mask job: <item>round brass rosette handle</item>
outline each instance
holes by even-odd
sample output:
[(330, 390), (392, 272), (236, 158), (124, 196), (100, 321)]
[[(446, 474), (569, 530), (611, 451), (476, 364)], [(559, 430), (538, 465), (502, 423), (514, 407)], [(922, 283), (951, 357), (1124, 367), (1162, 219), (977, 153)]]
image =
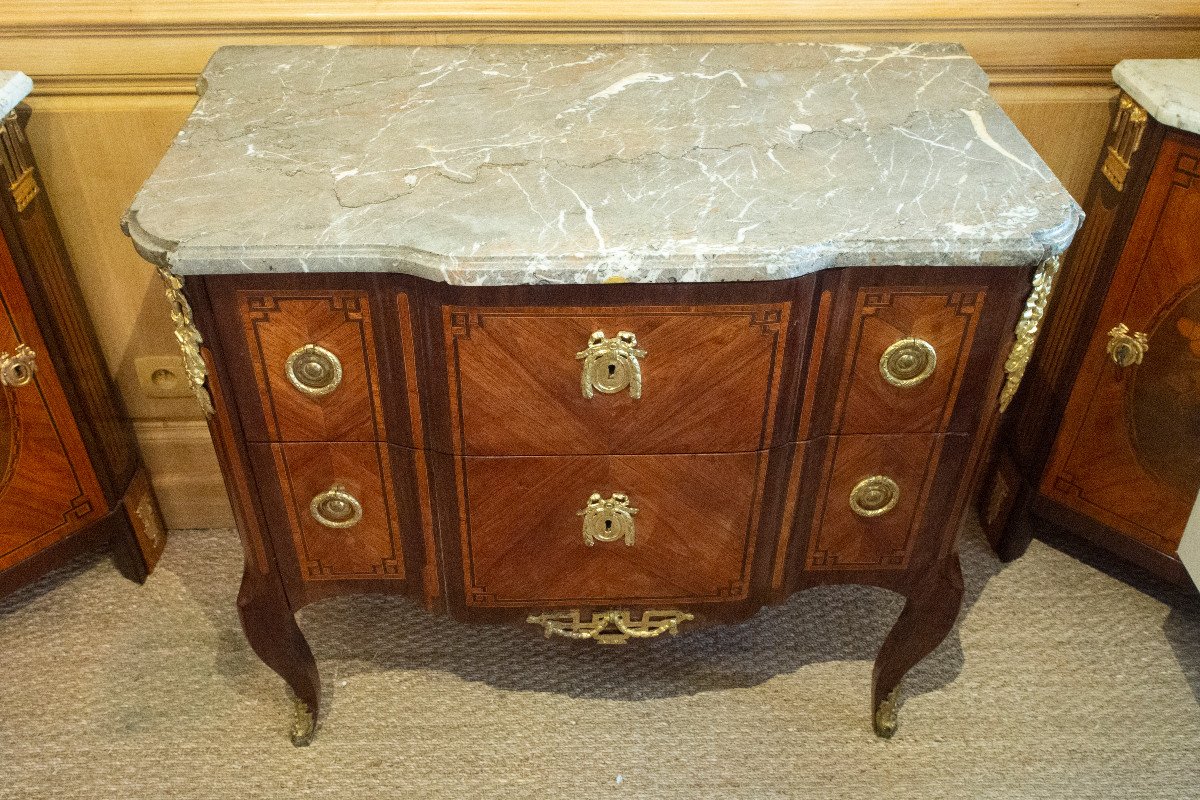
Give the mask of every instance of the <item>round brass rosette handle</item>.
[(868, 518), (881, 516), (894, 508), (899, 499), (900, 491), (895, 481), (886, 476), (877, 475), (866, 478), (855, 485), (850, 494), (849, 501), (852, 511), (857, 515)]
[(885, 350), (880, 360), (880, 371), (884, 379), (891, 385), (902, 388), (913, 387), (925, 381), (936, 369), (936, 351), (930, 343), (922, 339), (910, 337), (896, 341)]
[(325, 348), (312, 344), (305, 344), (290, 355), (286, 362), (285, 369), (288, 379), (297, 390), (311, 397), (322, 397), (334, 391), (340, 383), (343, 375), (342, 366), (338, 357)]
[(310, 504), (310, 513), (317, 522), (327, 527), (340, 529), (355, 526), (362, 519), (362, 507), (359, 501), (345, 490), (343, 486), (335, 484), (328, 490), (314, 497)]
[(1149, 341), (1146, 333), (1136, 332), (1131, 333), (1127, 325), (1120, 323), (1109, 331), (1108, 335), (1110, 340), (1107, 346), (1107, 352), (1112, 360), (1120, 367), (1127, 367), (1142, 363), (1145, 354), (1149, 349)]

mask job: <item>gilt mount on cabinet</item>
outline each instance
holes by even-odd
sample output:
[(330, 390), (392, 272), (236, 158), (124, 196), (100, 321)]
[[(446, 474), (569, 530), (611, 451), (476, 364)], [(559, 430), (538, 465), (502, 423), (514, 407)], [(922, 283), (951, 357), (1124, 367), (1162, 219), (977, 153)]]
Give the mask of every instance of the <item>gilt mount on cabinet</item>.
[(1074, 236), (1080, 210), (987, 93), (987, 77), (959, 45), (763, 45), (222, 48), (205, 69), (197, 109), (127, 213), (125, 228), (143, 256), (181, 279), (192, 310), (215, 413), (210, 419), (248, 559), (238, 605), (250, 645), (296, 691), (303, 712), (294, 738), (306, 743), (319, 714), (319, 674), (292, 614), (320, 598), (355, 592), (409, 593), (459, 620), (524, 624), (550, 636), (620, 644), (736, 620), (818, 583), (866, 583), (903, 593), (908, 602), (877, 657), (871, 711), (879, 735), (893, 733), (899, 680), (951, 630), (963, 594), (956, 539), (969, 485), (1005, 382), (1020, 381), (1019, 319), (1034, 284)]

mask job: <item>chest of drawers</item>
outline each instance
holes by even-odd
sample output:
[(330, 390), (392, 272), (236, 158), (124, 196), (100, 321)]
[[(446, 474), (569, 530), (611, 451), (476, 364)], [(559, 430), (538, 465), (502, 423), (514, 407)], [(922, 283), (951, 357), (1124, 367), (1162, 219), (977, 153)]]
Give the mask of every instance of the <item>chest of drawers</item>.
[[(955, 536), (987, 427), (1018, 382), (1056, 257), (1078, 225), (1078, 209), (987, 96), (982, 73), (956, 45), (884, 49), (791, 45), (688, 48), (631, 47), (224, 49), (208, 65), (198, 110), (131, 208), (125, 229), (166, 280), (201, 402), (207, 409), (248, 558), (238, 605), (250, 645), (297, 693), (301, 715), (294, 739), (307, 742), (319, 707), (319, 673), (293, 612), (320, 599), (352, 592), (409, 594), (463, 622), (526, 624), (543, 635), (618, 644), (740, 619), (814, 584), (865, 583), (904, 593), (908, 603), (877, 657), (872, 705), (877, 733), (891, 735), (899, 680), (951, 630), (963, 595)], [(841, 147), (900, 165), (890, 189), (839, 161)], [(886, 105), (930, 80), (951, 93), (928, 108)], [(820, 121), (788, 109), (803, 92), (826, 93)], [(930, 186), (964, 187), (968, 173), (976, 181), (954, 198), (921, 198)], [(1018, 213), (982, 209), (983, 196), (1023, 203)], [(963, 73), (946, 79), (922, 71), (950, 58)], [(263, 87), (261, 74), (287, 72), (286, 86)], [(961, 157), (945, 158), (929, 137), (943, 137)], [(905, 62), (865, 76), (874, 58)], [(879, 213), (876, 190), (903, 200)], [(812, 143), (794, 138), (828, 122)], [(881, 92), (872, 110), (856, 92)]]

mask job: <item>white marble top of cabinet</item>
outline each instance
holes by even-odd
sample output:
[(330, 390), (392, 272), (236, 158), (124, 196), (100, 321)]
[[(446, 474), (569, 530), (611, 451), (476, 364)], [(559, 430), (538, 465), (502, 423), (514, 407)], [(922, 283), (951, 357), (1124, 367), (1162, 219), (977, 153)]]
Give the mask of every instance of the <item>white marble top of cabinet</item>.
[(32, 80), (22, 72), (0, 70), (0, 117), (5, 116), (32, 92)]
[(461, 47), (228, 47), (217, 51), (202, 74), (198, 106), (126, 214), (125, 225), (142, 255), (181, 274), (268, 272), (392, 271), (463, 285), (503, 284), (760, 280), (794, 277), (832, 266), (873, 265), (1024, 266), (1064, 250), (1082, 219), (1078, 206), (990, 96), (987, 77), (961, 46), (950, 44), (834, 45), (789, 43), (704, 45), (508, 45)]
[(1200, 133), (1200, 59), (1126, 59), (1117, 64), (1113, 71), (1114, 81), (1160, 123), (1193, 133)]

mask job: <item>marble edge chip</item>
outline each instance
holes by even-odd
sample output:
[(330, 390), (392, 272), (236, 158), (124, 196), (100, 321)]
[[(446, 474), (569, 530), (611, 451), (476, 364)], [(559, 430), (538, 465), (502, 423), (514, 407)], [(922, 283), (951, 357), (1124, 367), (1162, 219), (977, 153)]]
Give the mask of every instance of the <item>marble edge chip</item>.
[(21, 71), (0, 71), (0, 117), (5, 116), (32, 92), (33, 86), (32, 80)]
[(1160, 123), (1188, 132), (1200, 134), (1200, 59), (1127, 59), (1118, 63), (1112, 70), (1113, 81)]

